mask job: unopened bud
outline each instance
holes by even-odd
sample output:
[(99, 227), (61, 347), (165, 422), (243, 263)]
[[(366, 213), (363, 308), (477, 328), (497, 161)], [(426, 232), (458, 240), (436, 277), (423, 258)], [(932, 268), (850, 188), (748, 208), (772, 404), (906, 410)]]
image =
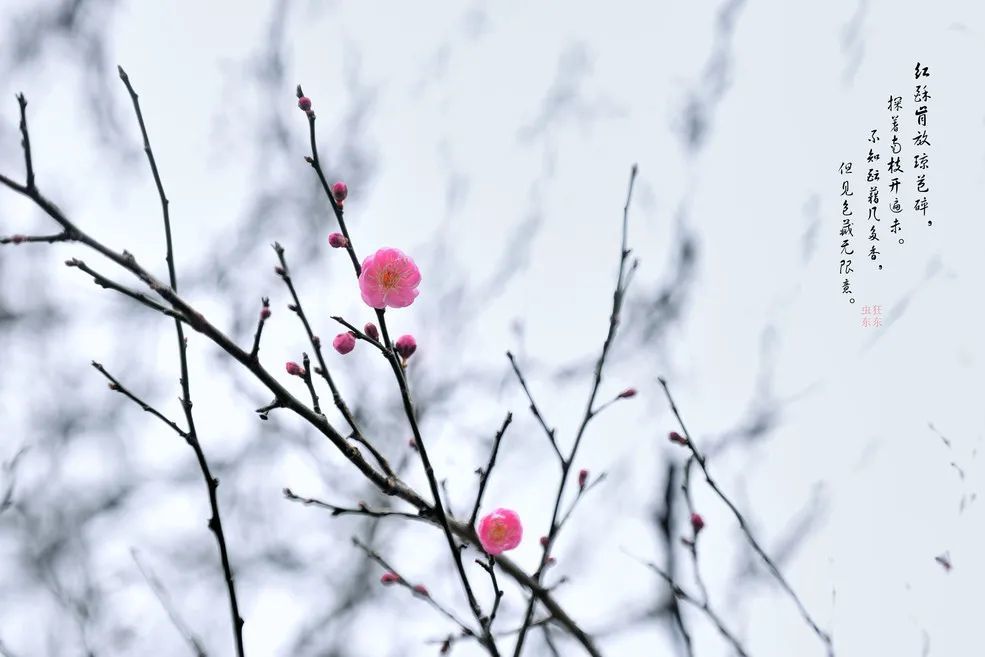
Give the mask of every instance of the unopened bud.
[(298, 107), (303, 111), (307, 112), (312, 108), (312, 103), (311, 99), (305, 96), (301, 96), (298, 100)]
[(618, 398), (625, 399), (634, 397), (637, 393), (637, 389), (631, 387), (626, 389), (619, 393)]
[(422, 584), (418, 584), (413, 587), (414, 593), (423, 597), (429, 597), (429, 592), (427, 588)]
[(260, 313), (259, 313), (261, 320), (267, 320), (271, 315), (271, 311), (269, 307), (265, 306), (261, 308)]
[(692, 513), (690, 521), (695, 534), (699, 533), (705, 526), (705, 522), (700, 514), (696, 513)]
[(334, 248), (342, 248), (348, 246), (348, 241), (346, 237), (340, 233), (336, 232), (332, 232), (329, 236), (328, 240), (330, 245)]
[(334, 339), (332, 344), (336, 351), (341, 354), (347, 354), (354, 349), (356, 341), (352, 334), (347, 332), (338, 334)]
[(364, 327), (364, 333), (369, 337), (375, 340), (379, 340), (379, 332), (376, 326), (371, 322), (367, 322)]
[(396, 573), (388, 571), (381, 576), (380, 581), (383, 585), (390, 585), (395, 583), (399, 581), (399, 577)]
[(303, 376), (304, 370), (299, 364), (293, 361), (288, 361), (285, 367), (288, 374), (294, 376)]
[(682, 445), (687, 445), (688, 443), (687, 439), (676, 431), (671, 431), (668, 435), (669, 441)]
[(416, 341), (412, 335), (407, 334), (398, 338), (394, 346), (396, 352), (406, 361), (417, 349)]
[(348, 192), (346, 183), (342, 181), (335, 182), (331, 188), (333, 197), (338, 204), (344, 203)]
[(580, 488), (584, 489), (590, 472), (586, 469), (580, 469), (578, 476), (578, 483)]

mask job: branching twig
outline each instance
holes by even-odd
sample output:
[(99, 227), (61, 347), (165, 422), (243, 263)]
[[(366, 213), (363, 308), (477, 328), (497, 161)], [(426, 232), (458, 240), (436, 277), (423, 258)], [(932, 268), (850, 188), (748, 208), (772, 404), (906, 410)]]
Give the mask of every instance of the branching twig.
[(377, 563), (387, 571), (394, 574), (397, 579), (393, 582), (413, 592), (416, 597), (426, 600), (433, 608), (460, 627), (463, 633), (471, 637), (480, 638), (476, 633), (450, 611), (439, 603), (419, 585), (413, 585), (408, 581), (392, 566), (376, 552), (363, 543), (357, 538), (353, 536), (352, 541), (354, 545), (361, 549), (371, 559)]
[(834, 655), (833, 644), (829, 634), (820, 628), (809, 613), (801, 600), (782, 574), (776, 564), (760, 545), (754, 536), (745, 518), (728, 496), (724, 493), (711, 476), (706, 459), (696, 446), (684, 423), (664, 378), (657, 378), (663, 388), (671, 409), (683, 432), (687, 447), (691, 452), (693, 458), (701, 469), (709, 486), (730, 510), (738, 522), (740, 528), (753, 550), (758, 554), (781, 587), (791, 598), (805, 621), (825, 646), (827, 652), (830, 657)]
[[(175, 325), (180, 366), (181, 403), (188, 427), (186, 439), (193, 449), (207, 486), (212, 515), (208, 524), (217, 541), (228, 594), (233, 625), (236, 650), (239, 657), (244, 657), (242, 629), (244, 622), (239, 611), (233, 576), (219, 510), (216, 490), (219, 481), (212, 475), (197, 434), (192, 409), (187, 354), (187, 344), (181, 320), (175, 318)], [(158, 192), (162, 209), (166, 246), (166, 257), (171, 292), (177, 293), (177, 282), (168, 202), (148, 136), (137, 94), (134, 90), (125, 71), (119, 66), (119, 75), (131, 98), (142, 136), (144, 148)]]
[(306, 506), (314, 506), (331, 511), (333, 516), (348, 515), (360, 515), (377, 518), (396, 517), (404, 518), (414, 520), (419, 520), (423, 519), (417, 514), (390, 510), (374, 510), (361, 503), (357, 508), (352, 508), (340, 507), (315, 498), (304, 497), (296, 495), (290, 488), (284, 488), (283, 493), (286, 499), (300, 503)]
[(265, 324), (270, 315), (269, 302), (269, 297), (262, 297), (261, 302), (262, 304), (258, 319), (257, 326), (254, 337), (253, 346), (250, 353), (251, 360), (257, 360), (259, 354), (261, 335)]
[[(404, 370), (395, 352), (388, 332), (384, 309), (377, 309), (376, 313), (387, 359), (390, 364), (399, 387), (404, 411), (410, 425), (434, 501), (433, 508), (440, 525), (444, 531), (447, 542), (469, 604), (473, 614), (483, 628), (483, 636), (481, 641), (493, 657), (500, 657), (495, 642), (487, 627), (488, 619), (483, 613), (475, 596), (463, 563), (460, 550), (456, 542), (442, 501), (438, 482), (421, 434)], [(361, 269), (352, 241), (345, 224), (342, 208), (336, 201), (320, 165), (317, 149), (315, 127), (315, 112), (307, 111), (312, 154), (307, 159), (316, 173), (336, 217), (341, 232), (346, 239), (345, 247), (350, 257), (356, 276), (360, 275)], [(296, 92), (299, 98), (304, 95), (299, 84)]]
[(494, 439), (493, 446), (488, 464), (484, 470), (480, 468), (477, 472), (480, 478), (478, 491), (471, 515), (470, 514), (469, 525), (474, 526), (478, 515), (479, 510), (488, 480), (496, 461), (497, 456), (502, 438), (505, 432), (512, 420), (512, 413), (508, 412), (499, 430), (496, 434)]
[[(637, 265), (635, 260), (627, 272), (626, 265), (631, 252), (627, 247), (628, 235), (628, 215), (635, 181), (638, 169), (634, 163), (631, 169), (623, 216), (619, 264), (608, 328), (601, 352), (595, 366), (593, 383), (584, 415), (567, 458), (561, 458), (562, 471), (551, 519), (550, 528), (543, 546), (540, 563), (536, 573), (537, 582), (541, 579), (552, 547), (562, 526), (558, 522), (562, 499), (571, 468), (588, 425), (598, 411), (595, 407), (595, 402), (600, 386), (605, 363), (616, 334), (625, 292)], [(527, 627), (533, 618), (537, 598), (532, 596), (528, 604), (523, 627), (519, 633), (513, 656), (517, 657), (521, 655)], [(552, 439), (554, 432), (548, 432)]]
[(530, 403), (529, 407), (532, 413), (537, 420), (544, 431), (563, 469), (565, 467), (566, 461), (560, 450), (556, 440), (556, 429), (549, 427), (547, 423), (536, 404), (526, 381), (518, 365), (514, 356), (511, 352), (507, 351), (506, 354), (517, 377)]

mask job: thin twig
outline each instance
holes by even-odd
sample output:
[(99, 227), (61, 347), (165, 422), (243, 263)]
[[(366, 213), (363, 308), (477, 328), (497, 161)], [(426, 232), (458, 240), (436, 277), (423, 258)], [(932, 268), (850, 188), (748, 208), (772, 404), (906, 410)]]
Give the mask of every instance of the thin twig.
[(27, 101), (23, 93), (17, 94), (20, 114), (20, 123), (19, 127), (22, 138), (22, 149), (25, 161), (26, 181), (26, 188), (33, 191), (36, 187), (29, 133), (26, 120), (26, 111)]
[(512, 420), (512, 413), (508, 412), (500, 428), (494, 437), (493, 446), (488, 464), (484, 470), (480, 468), (478, 472), (480, 479), (477, 495), (469, 521), (470, 525), (474, 526), (478, 515), (479, 510), (488, 480), (496, 461), (497, 456), (502, 438), (505, 432)]
[[(634, 185), (639, 168), (634, 164), (631, 169), (627, 193), (623, 213), (619, 264), (607, 333), (594, 370), (594, 377), (585, 412), (575, 437), (571, 450), (567, 457), (561, 459), (562, 471), (551, 519), (550, 528), (543, 546), (540, 563), (535, 575), (538, 583), (542, 577), (552, 547), (562, 526), (558, 522), (562, 499), (571, 469), (588, 424), (597, 413), (595, 402), (601, 383), (605, 363), (616, 334), (625, 293), (633, 272), (636, 268), (635, 261), (627, 273), (626, 266), (631, 251), (627, 248), (628, 236), (628, 218)], [(537, 597), (531, 596), (525, 615), (524, 626), (518, 636), (513, 656), (520, 657), (524, 643), (527, 627), (533, 618)]]
[(189, 322), (187, 318), (180, 313), (159, 303), (145, 294), (122, 285), (95, 271), (84, 262), (73, 257), (65, 262), (66, 266), (79, 269), (92, 277), (94, 283), (102, 288), (114, 290), (137, 301), (142, 304), (164, 315), (179, 321)]
[(556, 429), (549, 427), (545, 419), (537, 406), (529, 387), (520, 369), (512, 352), (507, 351), (507, 356), (520, 384), (526, 395), (530, 404), (529, 408), (534, 416), (538, 421), (545, 433), (557, 457), (562, 468), (564, 468), (566, 462), (564, 457), (561, 452), (556, 440)]
[(148, 404), (129, 390), (105, 369), (103, 365), (95, 361), (90, 364), (107, 379), (109, 380), (109, 388), (114, 391), (118, 392), (128, 398), (139, 406), (142, 410), (151, 414), (158, 418), (176, 433), (187, 441), (189, 437), (188, 433), (179, 427), (175, 422), (153, 407)]
[[(229, 599), (237, 656), (245, 657), (242, 631), (244, 621), (239, 611), (233, 575), (220, 516), (216, 490), (219, 482), (212, 474), (199, 440), (194, 421), (188, 369), (187, 344), (181, 320), (175, 318), (175, 325), (180, 366), (180, 383), (182, 394), (181, 402), (188, 427), (187, 440), (194, 450), (200, 469), (207, 486), (212, 515), (208, 524), (217, 541)], [(138, 97), (123, 67), (117, 67), (120, 77), (130, 96), (142, 136), (144, 149), (149, 163), (161, 203), (166, 245), (166, 257), (171, 291), (177, 293), (177, 281), (170, 220), (169, 205), (148, 136)]]
[(374, 510), (362, 504), (355, 508), (340, 507), (315, 498), (298, 496), (289, 488), (284, 488), (283, 493), (286, 499), (308, 506), (314, 506), (331, 511), (333, 516), (350, 515), (361, 515), (376, 518), (399, 517), (414, 520), (422, 520), (419, 514), (389, 510)]
[(820, 628), (809, 613), (801, 600), (782, 574), (778, 567), (761, 546), (754, 536), (745, 518), (728, 496), (724, 493), (711, 476), (706, 459), (703, 454), (699, 451), (685, 425), (664, 378), (657, 378), (663, 388), (671, 409), (683, 432), (687, 447), (702, 471), (709, 486), (730, 510), (738, 522), (740, 528), (753, 550), (758, 554), (781, 587), (794, 602), (800, 614), (808, 625), (825, 646), (827, 653), (830, 657), (834, 655), (833, 644), (829, 634)]
[(423, 593), (419, 585), (413, 585), (407, 580), (391, 565), (380, 555), (355, 537), (351, 537), (353, 544), (365, 552), (368, 557), (377, 563), (387, 571), (394, 574), (397, 578), (395, 583), (413, 592), (415, 596), (428, 602), (433, 608), (460, 627), (463, 633), (474, 637), (479, 638), (475, 631), (458, 618), (454, 614), (439, 603), (428, 593)]
[(266, 322), (270, 315), (269, 304), (269, 297), (262, 297), (261, 302), (262, 304), (258, 319), (257, 326), (254, 337), (253, 346), (250, 353), (251, 360), (257, 360), (259, 354), (261, 335)]
[(0, 238), (0, 245), (12, 244), (17, 245), (27, 243), (46, 243), (50, 244), (60, 242), (72, 241), (73, 237), (67, 232), (63, 231), (55, 234), (45, 235), (27, 235), (17, 234)]

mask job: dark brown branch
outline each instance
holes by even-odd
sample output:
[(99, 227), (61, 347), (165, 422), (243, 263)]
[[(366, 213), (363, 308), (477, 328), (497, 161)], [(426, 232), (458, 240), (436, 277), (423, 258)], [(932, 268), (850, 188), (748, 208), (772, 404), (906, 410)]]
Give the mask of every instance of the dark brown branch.
[(257, 361), (260, 347), (261, 335), (265, 324), (270, 315), (269, 302), (269, 297), (261, 297), (262, 306), (259, 314), (257, 326), (254, 337), (253, 346), (250, 353), (250, 358)]
[(711, 476), (706, 459), (695, 444), (685, 425), (664, 378), (657, 378), (663, 388), (671, 409), (681, 428), (686, 440), (686, 446), (691, 452), (693, 458), (701, 469), (709, 486), (731, 511), (751, 547), (758, 554), (781, 587), (793, 601), (804, 620), (824, 645), (829, 657), (834, 655), (833, 644), (829, 634), (820, 628), (809, 613), (801, 600), (782, 574), (773, 560), (765, 551), (754, 536), (745, 518), (728, 496), (724, 493)]
[(284, 488), (283, 493), (286, 499), (300, 503), (306, 506), (314, 506), (331, 511), (333, 516), (348, 515), (361, 515), (376, 518), (397, 517), (420, 521), (421, 517), (417, 514), (390, 510), (385, 509), (379, 510), (371, 509), (362, 504), (355, 508), (340, 507), (315, 498), (304, 497), (296, 495), (290, 488)]
[(50, 244), (60, 242), (72, 241), (72, 237), (66, 230), (59, 233), (48, 235), (25, 235), (17, 234), (0, 238), (0, 245), (12, 244), (17, 245), (28, 243), (46, 243)]
[(118, 392), (128, 398), (139, 406), (142, 410), (155, 416), (168, 426), (181, 437), (187, 441), (189, 437), (188, 433), (179, 427), (177, 424), (155, 408), (148, 404), (129, 390), (114, 377), (98, 362), (92, 361), (92, 366), (104, 376), (109, 382), (109, 388), (114, 391)]
[(539, 423), (549, 440), (549, 441), (563, 469), (566, 462), (560, 450), (556, 440), (556, 429), (549, 427), (534, 400), (533, 396), (512, 352), (507, 351), (506, 354), (516, 375), (519, 382), (527, 397), (530, 404), (529, 407), (532, 413)]
[[(535, 575), (539, 583), (542, 576), (552, 547), (561, 528), (558, 519), (562, 500), (568, 478), (588, 424), (597, 413), (595, 402), (601, 383), (604, 366), (616, 334), (625, 293), (633, 272), (636, 268), (635, 260), (627, 273), (626, 265), (631, 251), (627, 248), (628, 236), (628, 216), (638, 167), (634, 164), (631, 170), (623, 213), (619, 264), (607, 333), (594, 370), (594, 377), (585, 412), (576, 434), (571, 450), (567, 457), (561, 459), (562, 471), (558, 487), (547, 540), (543, 546), (540, 563)], [(532, 596), (528, 604), (523, 627), (519, 633), (513, 656), (517, 657), (521, 655), (527, 628), (533, 617), (537, 599)]]
[(319, 403), (319, 399), (312, 380), (310, 363), (310, 359), (307, 353), (303, 351), (302, 358), (302, 371), (301, 376), (307, 387), (312, 400), (312, 408), (316, 414), (322, 414)]
[(22, 148), (25, 162), (26, 186), (26, 190), (34, 190), (36, 187), (29, 133), (26, 118), (26, 111), (27, 101), (23, 93), (17, 95), (19, 107), (20, 119), (19, 129), (22, 137)]
[(131, 298), (156, 311), (177, 321), (189, 321), (182, 314), (161, 304), (144, 294), (122, 285), (97, 272), (78, 259), (72, 258), (65, 262), (66, 266), (79, 269), (92, 277), (95, 284), (105, 289), (111, 289)]
[(477, 472), (480, 478), (478, 491), (471, 515), (468, 523), (474, 527), (478, 514), (488, 480), (496, 461), (497, 456), (502, 438), (505, 432), (512, 420), (512, 413), (508, 412), (499, 430), (494, 437), (493, 446), (488, 464), (484, 470), (480, 468)]
[[(180, 369), (181, 402), (188, 427), (187, 434), (188, 443), (193, 449), (208, 490), (211, 514), (208, 524), (217, 542), (228, 594), (236, 649), (238, 657), (245, 657), (242, 630), (244, 622), (239, 610), (233, 575), (222, 525), (216, 491), (219, 482), (212, 474), (198, 436), (194, 420), (188, 368), (187, 345), (182, 322), (176, 318), (175, 323)], [(137, 94), (131, 84), (128, 76), (122, 67), (117, 67), (120, 77), (130, 96), (141, 133), (145, 153), (150, 166), (161, 204), (166, 244), (166, 258), (171, 292), (177, 293), (177, 283), (168, 200), (166, 196), (149, 139)]]

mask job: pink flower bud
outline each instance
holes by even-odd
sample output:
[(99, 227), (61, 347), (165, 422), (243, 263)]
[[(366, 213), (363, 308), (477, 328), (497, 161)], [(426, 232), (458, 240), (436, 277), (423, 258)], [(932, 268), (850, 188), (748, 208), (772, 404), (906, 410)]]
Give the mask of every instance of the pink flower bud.
[(634, 397), (637, 393), (637, 389), (631, 387), (626, 389), (619, 393), (618, 398), (625, 399)]
[(502, 552), (513, 549), (518, 546), (522, 538), (523, 529), (519, 518), (515, 511), (504, 508), (499, 508), (483, 517), (479, 523), (478, 532), (479, 538), (483, 548), (489, 555), (496, 555)]
[(298, 99), (298, 107), (303, 111), (307, 112), (312, 108), (312, 102), (309, 97), (303, 96)]
[(16, 234), (10, 237), (10, 242), (16, 245), (23, 243), (27, 239), (25, 235), (20, 234)]
[(338, 204), (344, 203), (348, 192), (346, 183), (342, 181), (335, 182), (331, 188), (333, 197)]
[(399, 577), (396, 573), (392, 572), (386, 572), (380, 577), (380, 582), (384, 585), (390, 585), (395, 583), (399, 581)]
[(412, 335), (407, 334), (398, 338), (395, 344), (395, 351), (406, 361), (417, 349), (416, 341)]
[(705, 523), (701, 515), (697, 513), (692, 513), (690, 521), (695, 534), (701, 531), (704, 527)]
[(271, 315), (271, 311), (269, 307), (265, 306), (260, 309), (260, 319), (264, 320), (268, 319)]
[(586, 469), (580, 469), (578, 476), (578, 483), (580, 488), (584, 489), (590, 472)]
[(552, 566), (556, 564), (556, 560), (553, 556), (549, 556), (551, 557), (548, 557), (545, 563), (545, 566)]
[(671, 431), (668, 436), (670, 441), (682, 445), (687, 445), (688, 442), (687, 439), (675, 431)]
[(341, 354), (347, 354), (352, 351), (355, 346), (356, 341), (351, 333), (345, 332), (347, 333), (341, 333), (336, 336), (333, 341), (333, 346), (336, 351)]
[(547, 536), (541, 536), (539, 540), (541, 546), (545, 547), (548, 545), (549, 539)]
[(379, 332), (376, 326), (371, 322), (367, 322), (364, 327), (364, 333), (369, 337), (375, 340), (379, 340)]
[(418, 584), (413, 587), (414, 593), (424, 597), (429, 597), (429, 592), (427, 588), (422, 584)]
[(330, 245), (334, 248), (340, 248), (345, 247), (349, 244), (347, 238), (340, 233), (336, 232), (332, 232), (329, 236), (328, 240)]
[(287, 373), (293, 376), (303, 376), (304, 370), (299, 364), (293, 361), (288, 361), (286, 364), (286, 369)]

